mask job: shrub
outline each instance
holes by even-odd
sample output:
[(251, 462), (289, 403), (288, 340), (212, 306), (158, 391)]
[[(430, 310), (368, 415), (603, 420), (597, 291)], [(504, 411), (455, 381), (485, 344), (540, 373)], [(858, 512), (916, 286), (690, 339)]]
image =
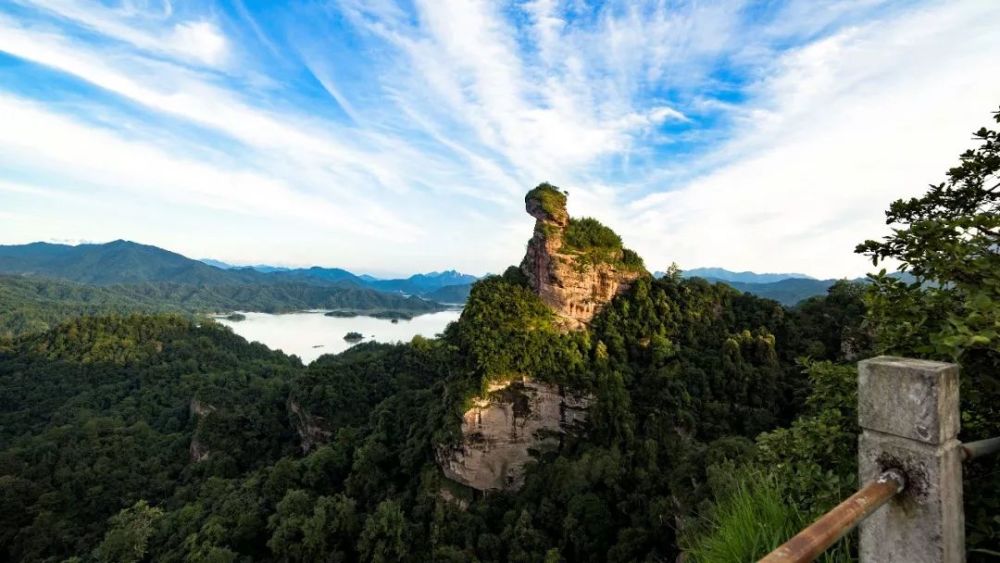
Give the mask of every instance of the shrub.
[(535, 200), (539, 202), (541, 209), (550, 215), (558, 215), (565, 212), (566, 207), (567, 197), (559, 188), (548, 183), (544, 182), (528, 192), (525, 197), (525, 201)]
[(585, 251), (596, 249), (602, 249), (612, 251), (622, 249), (622, 240), (613, 230), (593, 218), (585, 217), (577, 219), (571, 219), (564, 235), (564, 245), (572, 250)]
[[(744, 467), (736, 470), (731, 463), (716, 467), (715, 471), (728, 485), (716, 501), (701, 526), (690, 529), (679, 539), (686, 556), (685, 561), (696, 563), (726, 563), (734, 561), (756, 561), (785, 542), (811, 523), (814, 519), (787, 501), (779, 478), (769, 470)], [(852, 548), (856, 532), (842, 539), (815, 560), (824, 563), (847, 563), (853, 561)]]

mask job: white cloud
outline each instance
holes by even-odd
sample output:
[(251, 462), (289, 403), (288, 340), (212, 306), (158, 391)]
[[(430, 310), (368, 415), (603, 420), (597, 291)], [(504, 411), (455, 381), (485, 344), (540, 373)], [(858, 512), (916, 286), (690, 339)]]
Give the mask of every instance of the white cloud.
[(134, 192), (153, 198), (230, 213), (234, 212), (260, 217), (283, 216), (325, 227), (330, 226), (358, 237), (371, 237), (391, 241), (404, 241), (416, 232), (408, 223), (391, 218), (393, 229), (384, 229), (386, 219), (362, 211), (363, 207), (346, 207), (333, 201), (296, 191), (285, 182), (250, 170), (214, 167), (209, 164), (168, 154), (156, 147), (121, 137), (112, 132), (85, 125), (16, 98), (0, 96), (0, 115), (5, 115), (4, 126), (0, 130), (1, 162), (21, 166), (32, 164), (37, 168), (51, 170), (57, 176), (61, 170), (70, 171), (67, 181)]
[(226, 37), (214, 22), (202, 19), (187, 21), (172, 22), (173, 11), (170, 2), (165, 2), (160, 9), (142, 9), (131, 3), (117, 9), (107, 7), (99, 3), (82, 3), (71, 0), (20, 0), (25, 3), (40, 8), (111, 38), (126, 42), (146, 51), (163, 54), (186, 62), (200, 64), (212, 67), (222, 67), (227, 61), (229, 46)]
[(1000, 58), (1000, 32), (993, 23), (1000, 19), (1000, 4), (967, 2), (940, 4), (896, 20), (871, 23), (803, 47), (778, 60), (776, 73), (760, 84), (746, 129), (721, 150), (733, 160), (676, 190), (651, 195), (629, 206), (637, 219), (625, 230), (636, 240), (638, 248), (657, 269), (675, 260), (686, 267), (721, 265), (735, 269), (806, 272), (822, 276), (858, 275), (870, 267), (864, 258), (851, 254), (856, 243), (885, 233), (883, 211), (893, 199), (921, 194), (929, 183), (940, 181), (959, 153), (970, 145), (970, 132), (984, 123), (1000, 101), (1000, 76), (990, 70)]
[[(805, 271), (818, 275), (857, 274), (865, 265), (850, 254), (854, 243), (881, 232), (882, 209), (895, 197), (917, 192), (940, 176), (998, 100), (996, 3), (927, 1), (925, 9), (878, 1), (792, 0), (752, 22), (744, 0), (711, 3), (609, 2), (582, 14), (585, 3), (541, 0), (512, 5), (481, 0), (419, 0), (413, 4), (348, 0), (255, 18), (241, 3), (234, 21), (197, 3), (129, 3), (117, 8), (59, 0), (19, 0), (43, 10), (40, 17), (20, 18), (0, 6), (0, 50), (108, 93), (72, 106), (44, 101), (46, 95), (0, 84), (0, 116), (19, 112), (0, 136), (0, 160), (40, 178), (79, 179), (80, 184), (248, 219), (244, 227), (255, 251), (282, 253), (284, 259), (349, 265), (346, 257), (370, 261), (360, 267), (462, 268), (493, 272), (518, 259), (531, 224), (520, 208), (522, 192), (543, 179), (571, 190), (571, 211), (599, 217), (619, 230), (658, 269), (676, 259), (682, 266), (719, 265), (737, 268)], [(267, 216), (279, 216), (303, 229), (262, 239), (255, 227)], [(341, 32), (328, 15), (339, 7), (353, 26), (333, 51), (329, 35)], [(688, 153), (663, 148), (693, 140), (704, 142)], [(256, 51), (239, 42), (250, 39), (267, 47)], [(727, 89), (741, 88), (733, 99), (716, 96)], [(258, 262), (266, 257), (218, 255)]]
[[(387, 225), (404, 223), (385, 211), (385, 205), (374, 197), (379, 193), (407, 191), (416, 179), (433, 172), (432, 155), (418, 153), (416, 148), (376, 132), (346, 131), (333, 123), (288, 110), (260, 109), (247, 102), (238, 94), (197, 73), (158, 61), (110, 56), (105, 52), (69, 41), (65, 38), (25, 27), (0, 15), (0, 50), (65, 72), (156, 111), (212, 129), (246, 144), (258, 152), (259, 163), (271, 159), (284, 163), (296, 163), (287, 169), (298, 174), (322, 175), (328, 179), (323, 190), (333, 197), (359, 205), (368, 204), (380, 210), (374, 213), (384, 215)], [(366, 191), (358, 191), (357, 186), (366, 186)]]
[(204, 21), (186, 22), (175, 25), (168, 41), (173, 50), (185, 54), (210, 66), (218, 66), (224, 62), (227, 54), (227, 43), (225, 38), (214, 24)]

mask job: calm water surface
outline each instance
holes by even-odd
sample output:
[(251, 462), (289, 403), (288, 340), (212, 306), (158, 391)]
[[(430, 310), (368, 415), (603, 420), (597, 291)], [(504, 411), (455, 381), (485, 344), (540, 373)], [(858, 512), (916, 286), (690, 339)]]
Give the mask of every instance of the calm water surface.
[(272, 314), (252, 312), (242, 312), (246, 320), (233, 322), (219, 317), (216, 321), (231, 328), (234, 332), (250, 341), (257, 341), (275, 350), (280, 350), (287, 354), (294, 354), (307, 364), (324, 354), (333, 354), (341, 352), (353, 345), (342, 338), (349, 332), (359, 332), (365, 336), (364, 342), (376, 341), (386, 343), (409, 342), (416, 334), (431, 338), (444, 330), (448, 323), (458, 320), (461, 310), (450, 310), (414, 317), (411, 321), (400, 320), (395, 325), (392, 321), (363, 316), (349, 318), (327, 317), (321, 312), (304, 312), (284, 314)]

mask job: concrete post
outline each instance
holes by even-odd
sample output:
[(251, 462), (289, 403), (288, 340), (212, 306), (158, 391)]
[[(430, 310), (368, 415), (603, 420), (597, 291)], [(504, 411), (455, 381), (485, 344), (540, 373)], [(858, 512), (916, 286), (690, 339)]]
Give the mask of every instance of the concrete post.
[(862, 523), (860, 535), (860, 559), (862, 563), (959, 563), (964, 561), (964, 517), (962, 499), (962, 457), (957, 437), (960, 427), (958, 365), (883, 356), (859, 362), (859, 384), (858, 395), (859, 421), (862, 431), (859, 441), (859, 475), (862, 484), (870, 482), (886, 469), (899, 469), (905, 476), (907, 481), (905, 490)]

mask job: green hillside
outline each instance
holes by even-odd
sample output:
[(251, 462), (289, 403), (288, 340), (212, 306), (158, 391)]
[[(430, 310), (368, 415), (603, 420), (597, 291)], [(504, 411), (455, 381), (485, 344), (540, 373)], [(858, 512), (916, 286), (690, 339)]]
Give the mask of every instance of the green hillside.
[(444, 308), (439, 304), (416, 297), (407, 297), (354, 286), (324, 286), (307, 283), (240, 284), (195, 285), (169, 282), (98, 286), (32, 277), (0, 276), (0, 336), (9, 336), (45, 330), (67, 319), (85, 315), (142, 312), (178, 312), (190, 315), (241, 310), (277, 313), (308, 309), (334, 309), (373, 313), (384, 311), (398, 311), (415, 314), (439, 311)]
[[(404, 345), (364, 344), (304, 366), (297, 360), (240, 338), (222, 326), (171, 315), (84, 316), (49, 329), (0, 339), (0, 562), (238, 562), (387, 561), (510, 562), (754, 561), (857, 489), (857, 360), (883, 353), (961, 364), (962, 442), (1000, 436), (1000, 190), (1000, 135), (986, 128), (975, 134), (980, 143), (923, 196), (894, 202), (886, 215), (890, 234), (856, 248), (877, 265), (900, 263), (916, 280), (910, 284), (881, 272), (862, 285), (842, 281), (793, 308), (700, 278), (639, 276), (579, 330), (565, 330), (517, 266), (474, 283), (461, 317), (438, 338), (415, 337)], [(445, 477), (443, 456), (460, 438), (488, 443), (473, 405), (508, 401), (513, 417), (530, 415), (530, 399), (501, 385), (526, 376), (556, 394), (565, 390), (585, 399), (585, 419), (531, 451), (522, 486), (480, 492)], [(127, 307), (165, 302), (205, 304), (233, 299), (303, 303), (336, 299), (315, 286), (141, 284), (100, 288), (17, 277), (8, 280), (3, 310), (53, 323), (59, 306)], [(988, 561), (1000, 537), (1000, 457), (964, 466), (966, 540), (970, 561)], [(849, 534), (821, 559), (828, 562), (856, 561), (858, 543)], [(373, 307), (366, 292), (354, 299)]]

